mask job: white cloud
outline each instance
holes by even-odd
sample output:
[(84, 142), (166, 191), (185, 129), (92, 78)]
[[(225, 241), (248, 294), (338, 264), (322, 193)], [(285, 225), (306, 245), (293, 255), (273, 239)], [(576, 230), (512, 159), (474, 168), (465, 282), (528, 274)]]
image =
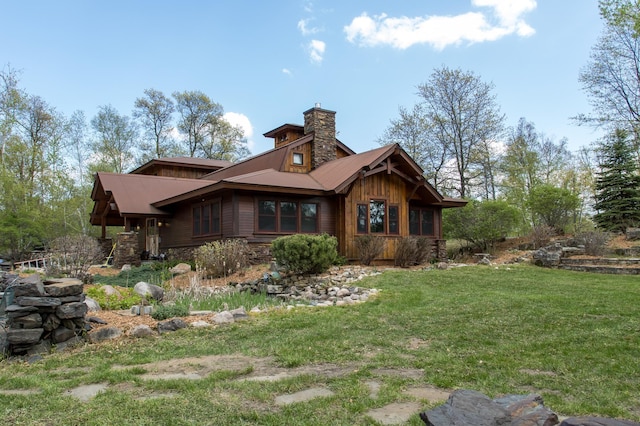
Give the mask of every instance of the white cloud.
[(297, 26), (303, 36), (306, 36), (315, 34), (319, 32), (319, 28), (313, 27), (309, 28), (308, 25), (311, 19), (302, 19), (298, 21)]
[(326, 49), (326, 44), (322, 41), (313, 39), (308, 45), (308, 49), (310, 56), (311, 61), (315, 63), (320, 63), (323, 61), (323, 57)]
[(223, 114), (223, 118), (233, 126), (237, 126), (243, 129), (245, 136), (247, 140), (247, 146), (252, 153), (255, 143), (252, 139), (254, 132), (253, 127), (248, 117), (241, 113), (231, 112), (227, 112)]
[(286, 68), (283, 68), (282, 71), (282, 73), (290, 76), (293, 75), (292, 71)]
[(364, 46), (388, 45), (398, 49), (405, 49), (417, 44), (429, 44), (440, 51), (450, 45), (457, 45), (464, 42), (473, 43), (492, 41), (514, 33), (523, 37), (530, 36), (535, 33), (534, 29), (526, 23), (522, 17), (536, 8), (536, 0), (471, 0), (472, 5), (476, 7), (485, 7), (490, 9), (489, 16), (482, 12), (469, 12), (455, 16), (393, 17), (383, 14), (370, 17), (366, 12), (353, 19), (351, 23), (344, 28), (348, 41)]

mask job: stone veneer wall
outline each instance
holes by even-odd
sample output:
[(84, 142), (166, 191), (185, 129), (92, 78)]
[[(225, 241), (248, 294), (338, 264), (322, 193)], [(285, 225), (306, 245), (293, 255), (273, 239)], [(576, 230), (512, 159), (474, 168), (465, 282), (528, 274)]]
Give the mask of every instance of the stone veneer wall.
[(312, 148), (311, 165), (313, 169), (326, 162), (337, 159), (336, 146), (335, 113), (336, 112), (322, 109), (317, 106), (304, 112), (304, 131), (305, 135), (313, 132), (315, 134)]
[(141, 266), (141, 255), (142, 251), (139, 246), (138, 241), (138, 233), (133, 231), (131, 232), (123, 232), (118, 234), (116, 238), (116, 247), (114, 252), (113, 267), (117, 269), (122, 268), (123, 265), (128, 264), (135, 266)]
[(448, 259), (448, 255), (446, 245), (446, 240), (442, 239), (440, 239), (435, 241), (435, 248), (434, 246), (435, 251), (434, 256), (435, 254), (435, 259), (440, 262), (446, 262)]

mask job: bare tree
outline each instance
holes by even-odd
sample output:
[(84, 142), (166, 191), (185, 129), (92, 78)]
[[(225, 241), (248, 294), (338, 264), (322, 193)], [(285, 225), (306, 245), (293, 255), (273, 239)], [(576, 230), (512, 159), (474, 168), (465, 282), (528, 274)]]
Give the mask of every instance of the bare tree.
[(128, 116), (120, 115), (115, 108), (110, 105), (100, 106), (98, 114), (91, 121), (91, 125), (95, 133), (95, 139), (93, 142), (93, 150), (97, 156), (103, 168), (109, 171), (117, 173), (122, 173), (127, 169), (133, 165), (135, 156), (135, 146), (137, 134), (137, 129)]
[(185, 91), (183, 92), (175, 92), (173, 96), (176, 102), (176, 108), (180, 116), (177, 128), (186, 138), (188, 152), (190, 157), (194, 157), (198, 151), (206, 144), (206, 140), (210, 133), (210, 127), (216, 120), (222, 117), (223, 109), (221, 105), (212, 101), (207, 95), (199, 91)]
[(446, 67), (434, 70), (428, 82), (418, 86), (426, 118), (431, 128), (433, 140), (445, 147), (455, 165), (459, 196), (465, 197), (470, 195), (470, 187), (474, 178), (484, 173), (478, 159), (485, 157), (480, 152), (486, 148), (488, 141), (498, 140), (503, 131), (504, 115), (500, 113), (495, 97), (492, 84), (484, 83), (473, 72), (464, 72), (459, 69), (452, 70)]

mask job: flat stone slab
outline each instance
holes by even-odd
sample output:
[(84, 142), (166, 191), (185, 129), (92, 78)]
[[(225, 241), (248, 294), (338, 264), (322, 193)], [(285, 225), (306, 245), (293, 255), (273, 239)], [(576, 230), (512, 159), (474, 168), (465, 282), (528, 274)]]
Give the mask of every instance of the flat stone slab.
[(152, 373), (148, 374), (145, 374), (139, 377), (144, 380), (173, 380), (178, 379), (195, 380), (199, 380), (204, 377), (196, 373), (160, 373), (158, 374)]
[(407, 389), (404, 393), (417, 399), (425, 400), (431, 403), (439, 402), (443, 402), (447, 400), (451, 393), (434, 387), (418, 387)]
[(403, 424), (409, 421), (410, 417), (417, 413), (422, 409), (422, 405), (414, 402), (408, 402), (404, 403), (393, 403), (380, 408), (370, 410), (365, 414), (379, 423), (385, 425), (396, 425)]
[(87, 402), (88, 401), (99, 393), (103, 391), (108, 387), (108, 383), (99, 383), (97, 384), (85, 385), (66, 391), (65, 395), (73, 396), (83, 402)]
[(292, 394), (281, 395), (276, 397), (275, 400), (276, 405), (283, 406), (295, 403), (301, 402), (305, 402), (316, 398), (323, 397), (329, 397), (334, 395), (334, 393), (328, 389), (324, 388), (312, 388), (305, 390)]

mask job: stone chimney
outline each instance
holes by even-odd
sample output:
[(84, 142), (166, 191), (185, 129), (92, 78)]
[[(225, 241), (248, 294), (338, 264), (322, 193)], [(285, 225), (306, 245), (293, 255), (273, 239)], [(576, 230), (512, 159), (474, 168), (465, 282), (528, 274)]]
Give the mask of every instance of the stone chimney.
[(326, 162), (337, 159), (336, 146), (335, 111), (326, 110), (321, 108), (321, 106), (318, 102), (314, 107), (304, 112), (304, 135), (314, 133), (314, 139), (312, 147), (311, 160), (311, 167), (314, 169)]

